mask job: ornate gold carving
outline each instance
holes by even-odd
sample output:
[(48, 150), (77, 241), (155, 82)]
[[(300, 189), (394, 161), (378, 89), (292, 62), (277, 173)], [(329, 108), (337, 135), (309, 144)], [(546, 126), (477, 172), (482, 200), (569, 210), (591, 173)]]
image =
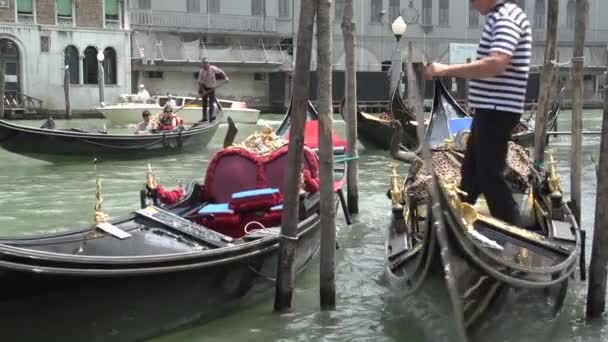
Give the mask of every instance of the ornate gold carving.
[(563, 192), (561, 186), (561, 177), (558, 172), (556, 165), (557, 163), (554, 158), (554, 152), (551, 148), (548, 152), (549, 161), (548, 163), (549, 167), (548, 176), (548, 182), (552, 196), (561, 195)]
[(96, 223), (104, 223), (109, 217), (109, 215), (105, 213), (102, 206), (103, 200), (103, 198), (101, 192), (102, 188), (101, 187), (101, 181), (99, 177), (97, 177), (96, 180), (96, 201), (94, 209), (95, 211), (94, 219)]
[(394, 163), (390, 163), (391, 173), (391, 188), (390, 192), (393, 205), (402, 205), (404, 202), (402, 182), (398, 173), (398, 164)]
[(146, 175), (146, 186), (151, 189), (156, 189), (156, 188), (158, 185), (158, 183), (152, 171), (152, 168), (150, 163), (147, 164)]

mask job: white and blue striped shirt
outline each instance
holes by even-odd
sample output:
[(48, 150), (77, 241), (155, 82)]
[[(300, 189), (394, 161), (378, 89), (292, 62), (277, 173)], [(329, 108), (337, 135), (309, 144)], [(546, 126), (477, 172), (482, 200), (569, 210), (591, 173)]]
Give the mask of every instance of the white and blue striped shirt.
[(531, 56), (532, 40), (530, 24), (524, 11), (512, 2), (497, 4), (488, 15), (483, 30), (477, 53), (477, 60), (487, 57), (491, 52), (498, 52), (507, 54), (511, 56), (511, 62), (506, 71), (494, 77), (471, 80), (469, 86), (469, 102), (471, 107), (518, 113), (523, 113)]

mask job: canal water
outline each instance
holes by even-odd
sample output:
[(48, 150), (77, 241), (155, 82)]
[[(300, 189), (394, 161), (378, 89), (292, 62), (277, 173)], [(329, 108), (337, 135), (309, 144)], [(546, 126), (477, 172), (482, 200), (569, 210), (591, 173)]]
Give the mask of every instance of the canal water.
[[(298, 279), (291, 313), (280, 315), (272, 313), (272, 293), (251, 306), (244, 307), (230, 315), (202, 325), (185, 327), (168, 335), (155, 337), (150, 341), (161, 342), (214, 341), (422, 341), (451, 340), (435, 336), (432, 330), (434, 317), (431, 308), (418, 307), (405, 310), (396, 302), (382, 280), (384, 231), (389, 221), (389, 203), (385, 195), (389, 181), (389, 155), (385, 152), (360, 148), (360, 213), (353, 226), (346, 226), (342, 213), (338, 212), (338, 244), (336, 267), (337, 310), (320, 313), (318, 305), (318, 266), (316, 261)], [(150, 162), (160, 182), (171, 187), (180, 179), (185, 182), (202, 177), (211, 154), (221, 147), (226, 126), (222, 125), (209, 145), (196, 153), (130, 161), (99, 161), (96, 173), (91, 162), (64, 162), (56, 165), (0, 151), (0, 236), (29, 235), (87, 225), (93, 223), (96, 174), (102, 178), (104, 208), (111, 216), (119, 216), (139, 207), (139, 192), (145, 180), (146, 163)], [(551, 322), (537, 320), (522, 310), (521, 314), (523, 325), (514, 326), (508, 322), (496, 332), (496, 341), (608, 341), (608, 321), (586, 324), (583, 318), (587, 283), (573, 285), (571, 298), (558, 318)], [(599, 136), (584, 138), (583, 203), (583, 228), (592, 231), (595, 204), (596, 178), (591, 156), (599, 152)], [(551, 139), (566, 191), (569, 187), (570, 138), (566, 136)], [(104, 120), (57, 121), (58, 125), (85, 128), (102, 128)], [(598, 111), (586, 111), (584, 129), (600, 129), (602, 114)], [(263, 115), (260, 124), (277, 125), (282, 117), (278, 115)], [(239, 137), (245, 137), (260, 127), (240, 125)], [(569, 129), (569, 112), (564, 112), (560, 118), (559, 129)], [(335, 123), (338, 132), (344, 134), (344, 123), (340, 121)], [(56, 322), (68, 329), (79, 329), (66, 322)], [(592, 236), (591, 232), (587, 238), (589, 260)], [(41, 120), (22, 123), (38, 126)], [(108, 331), (107, 340), (111, 341), (112, 332)], [(113, 131), (128, 131), (125, 127)]]

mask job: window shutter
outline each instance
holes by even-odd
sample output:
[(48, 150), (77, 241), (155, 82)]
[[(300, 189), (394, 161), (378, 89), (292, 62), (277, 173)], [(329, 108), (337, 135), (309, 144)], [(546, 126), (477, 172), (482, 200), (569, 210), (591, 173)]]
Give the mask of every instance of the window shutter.
[(56, 5), (57, 15), (60, 16), (64, 16), (71, 17), (72, 15), (72, 1), (70, 0), (57, 0)]
[(116, 0), (104, 0), (105, 2), (105, 14), (107, 15), (114, 16), (118, 16), (118, 1)]
[(31, 0), (18, 0), (17, 3), (17, 11), (23, 13), (33, 13), (33, 1)]

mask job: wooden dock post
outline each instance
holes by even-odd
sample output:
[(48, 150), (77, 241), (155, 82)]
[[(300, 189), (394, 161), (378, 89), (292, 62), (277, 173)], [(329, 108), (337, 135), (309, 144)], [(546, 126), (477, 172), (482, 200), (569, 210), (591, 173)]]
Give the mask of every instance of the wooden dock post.
[(595, 200), (595, 223), (593, 227), (593, 245), (591, 253), (591, 263), (589, 266), (589, 282), (587, 290), (587, 318), (599, 318), (606, 309), (606, 284), (608, 273), (608, 239), (608, 213), (605, 209), (608, 202), (608, 73), (606, 73), (604, 83), (604, 115), (602, 119), (602, 135), (600, 149), (599, 165), (597, 179), (597, 196)]
[(407, 90), (407, 98), (408, 96), (407, 102), (409, 106), (414, 106), (414, 99), (416, 99), (413, 92), (418, 90), (416, 88), (416, 83), (414, 79), (413, 80), (414, 75), (413, 64), (413, 45), (410, 40), (408, 43), (408, 59), (406, 63), (406, 68)]
[(556, 57), (559, 4), (559, 0), (549, 0), (547, 16), (547, 24), (546, 41), (544, 61), (542, 71), (542, 84), (536, 114), (534, 135), (534, 160), (537, 165), (542, 165), (544, 161), (545, 146), (547, 141), (546, 122), (547, 109), (549, 108), (549, 102), (553, 89), (553, 85), (555, 78), (554, 66), (552, 62)]
[[(345, 63), (345, 106), (340, 110), (344, 111), (347, 128), (346, 132), (347, 138), (347, 157), (354, 157), (358, 155), (357, 148), (357, 125), (356, 104), (357, 100), (356, 91), (357, 87), (355, 63), (355, 39), (354, 35), (356, 26), (354, 19), (354, 9), (353, 0), (344, 0), (343, 16), (341, 27), (344, 39)], [(350, 214), (357, 214), (359, 211), (359, 193), (358, 162), (357, 158), (353, 158), (347, 162), (347, 198), (348, 210)]]
[(64, 87), (65, 109), (65, 113), (66, 119), (71, 119), (72, 117), (71, 105), (70, 100), (70, 75), (69, 66), (65, 64), (64, 71)]
[(295, 274), (293, 264), (295, 257), (297, 238), (297, 228), (301, 171), (303, 159), (304, 133), (306, 118), (306, 113), (309, 97), (311, 54), (315, 13), (317, 0), (302, 0), (300, 6), (299, 28), (298, 35), (295, 66), (293, 103), (289, 136), (288, 167), (286, 174), (284, 190), (284, 208), (281, 226), (281, 233), (275, 291), (274, 310), (280, 312), (288, 310), (291, 306)]
[(7, 117), (4, 112), (5, 110), (4, 106), (5, 98), (4, 100), (5, 92), (5, 76), (4, 63), (0, 63), (0, 118), (3, 119)]
[(335, 259), (336, 231), (335, 218), (336, 214), (334, 184), (334, 175), (333, 136), (332, 87), (332, 43), (333, 11), (332, 0), (317, 0), (317, 36), (318, 46), (317, 51), (318, 61), (317, 66), (319, 97), (318, 107), (319, 115), (319, 130), (318, 134), (319, 142), (320, 176), (320, 212), (321, 236), (320, 259), (320, 305), (322, 310), (330, 310), (335, 309), (336, 302), (335, 283)]
[(597, 192), (595, 214), (594, 233), (590, 265), (586, 309), (587, 319), (600, 318), (605, 310), (605, 300), (607, 284), (608, 268), (608, 226), (608, 213), (605, 209), (608, 202), (608, 73), (605, 74), (604, 98), (604, 110), (603, 114), (601, 142), (598, 167)]
[(588, 24), (588, 17), (589, 7), (588, 0), (577, 0), (576, 4), (576, 8), (573, 57), (572, 58), (573, 78), (572, 80), (573, 90), (572, 129), (571, 168), (571, 208), (580, 226), (581, 210), (581, 178), (583, 157), (582, 150), (582, 130), (583, 124), (582, 119), (583, 99), (584, 85), (583, 80), (585, 35)]

